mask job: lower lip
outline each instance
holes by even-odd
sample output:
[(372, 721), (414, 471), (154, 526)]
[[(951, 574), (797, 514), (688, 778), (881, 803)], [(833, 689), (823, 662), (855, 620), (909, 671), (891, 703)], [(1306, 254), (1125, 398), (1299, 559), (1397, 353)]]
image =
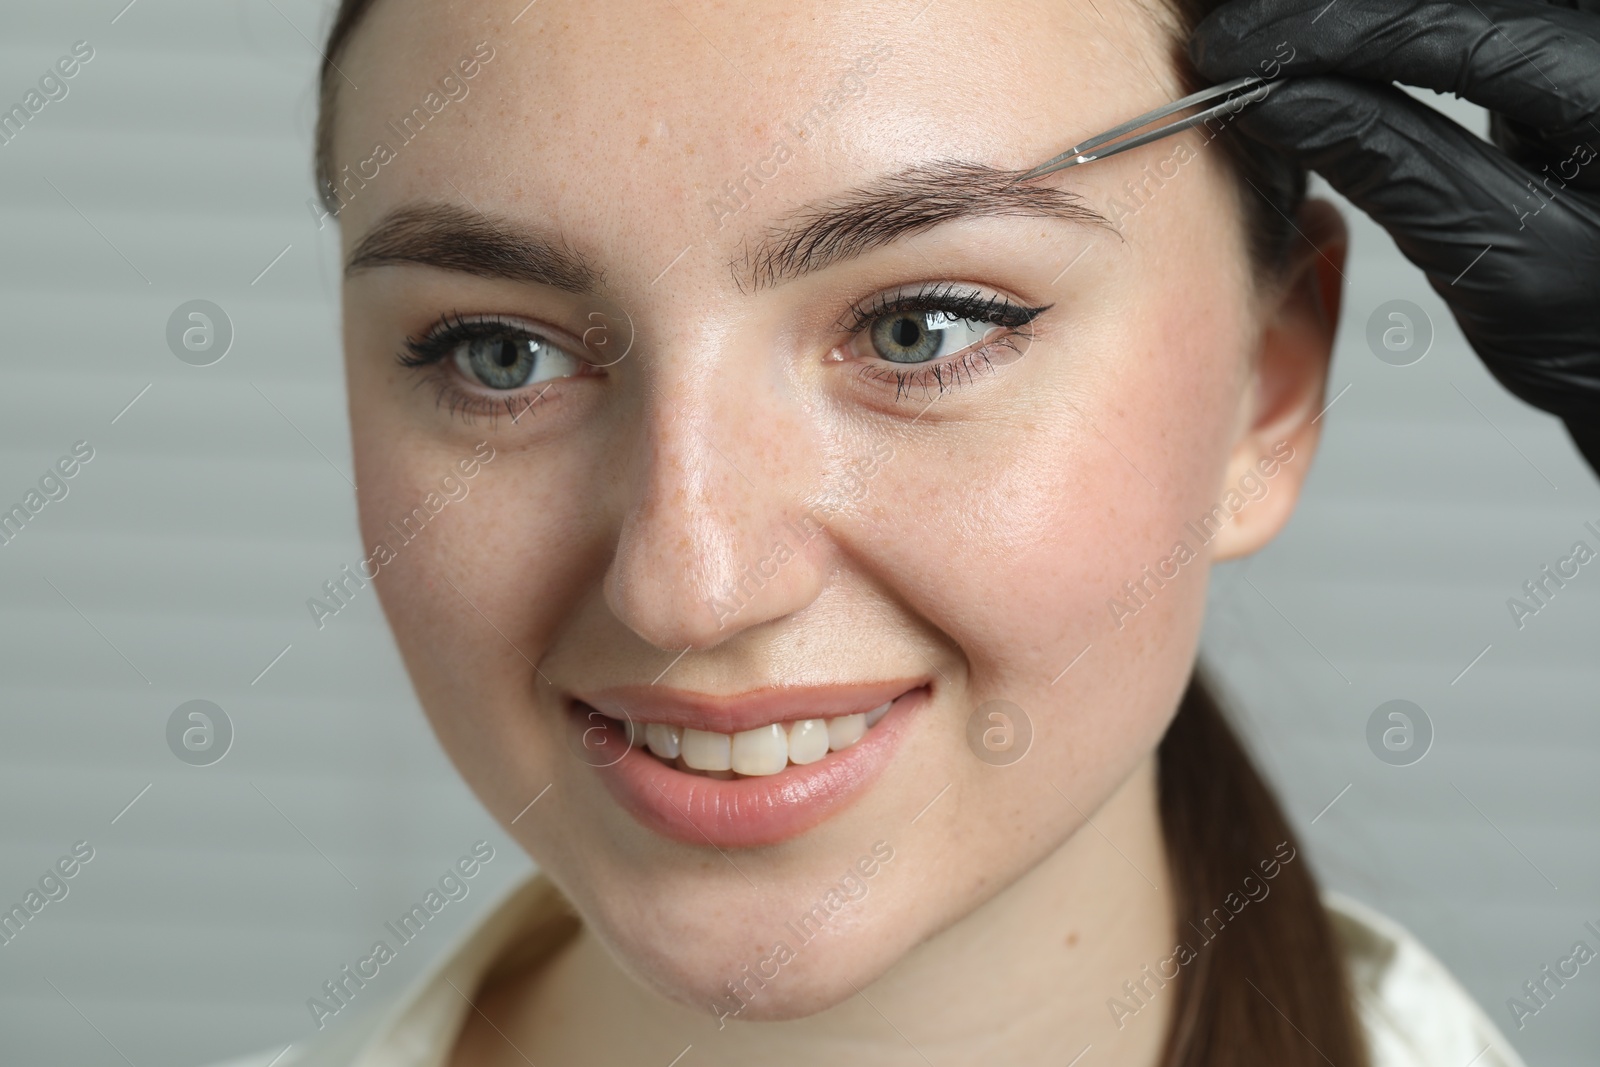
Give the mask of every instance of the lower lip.
[[(912, 714), (930, 698), (926, 685), (897, 697), (889, 711), (854, 745), (808, 765), (791, 765), (775, 775), (722, 780), (679, 771), (638, 746), (608, 766), (595, 767), (613, 797), (643, 825), (670, 840), (719, 848), (746, 848), (777, 844), (807, 832), (860, 797), (888, 763), (905, 732)], [(581, 730), (587, 723), (581, 705), (574, 705), (568, 720)]]

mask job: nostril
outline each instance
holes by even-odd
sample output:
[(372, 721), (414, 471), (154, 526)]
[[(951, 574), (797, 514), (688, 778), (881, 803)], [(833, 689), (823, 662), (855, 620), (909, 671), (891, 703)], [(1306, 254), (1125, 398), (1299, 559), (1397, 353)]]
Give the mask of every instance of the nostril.
[(712, 604), (713, 598), (703, 593), (682, 577), (683, 567), (667, 568), (681, 576), (676, 580), (653, 576), (636, 578), (619, 568), (606, 577), (604, 590), (607, 607), (619, 622), (646, 644), (666, 655), (663, 667), (675, 657), (690, 651), (712, 647), (727, 635), (719, 631), (719, 620)]

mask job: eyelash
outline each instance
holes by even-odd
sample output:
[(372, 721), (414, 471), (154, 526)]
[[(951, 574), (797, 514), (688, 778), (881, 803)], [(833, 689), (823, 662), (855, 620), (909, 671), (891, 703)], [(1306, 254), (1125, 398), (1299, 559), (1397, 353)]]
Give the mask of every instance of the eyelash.
[(863, 364), (860, 376), (896, 384), (895, 401), (913, 388), (937, 388), (937, 396), (960, 384), (964, 375), (968, 382), (983, 368), (992, 368), (993, 355), (1001, 348), (1017, 351), (1016, 339), (1031, 340), (1030, 323), (1053, 305), (1026, 307), (1001, 297), (984, 296), (980, 291), (953, 282), (926, 283), (913, 292), (880, 295), (867, 304), (850, 309), (838, 324), (841, 331), (855, 336), (879, 318), (895, 314), (941, 312), (953, 318), (996, 325), (1008, 330), (1002, 337), (968, 348), (946, 359), (916, 365), (914, 370), (901, 370), (886, 361)]
[[(926, 283), (913, 291), (878, 295), (867, 303), (850, 308), (836, 326), (854, 338), (875, 321), (889, 315), (940, 312), (954, 319), (993, 324), (1007, 331), (1002, 337), (965, 348), (955, 355), (903, 370), (884, 360), (866, 363), (859, 369), (861, 377), (896, 384), (895, 401), (914, 389), (937, 389), (938, 396), (992, 366), (993, 356), (1001, 348), (1018, 351), (1016, 340), (1032, 340), (1028, 325), (1051, 306), (1027, 307), (953, 282)], [(524, 393), (495, 397), (470, 393), (458, 387), (449, 365), (458, 346), (471, 341), (497, 337), (553, 341), (549, 337), (511, 320), (492, 315), (464, 315), (451, 311), (421, 336), (406, 339), (396, 362), (409, 369), (433, 369), (418, 385), (431, 379), (437, 388), (436, 403), (463, 417), (497, 419), (503, 413), (517, 421), (532, 408), (542, 390), (531, 400), (524, 400)]]
[(409, 369), (431, 368), (433, 373), (419, 381), (419, 385), (432, 381), (437, 388), (436, 403), (469, 420), (484, 416), (494, 422), (502, 413), (517, 421), (530, 410), (549, 383), (534, 393), (532, 400), (527, 400), (523, 391), (497, 397), (470, 393), (460, 388), (450, 367), (455, 350), (464, 343), (486, 338), (507, 337), (523, 340), (535, 339), (555, 343), (553, 339), (518, 322), (493, 315), (464, 315), (451, 311), (421, 336), (405, 339), (405, 350), (397, 355), (397, 363)]

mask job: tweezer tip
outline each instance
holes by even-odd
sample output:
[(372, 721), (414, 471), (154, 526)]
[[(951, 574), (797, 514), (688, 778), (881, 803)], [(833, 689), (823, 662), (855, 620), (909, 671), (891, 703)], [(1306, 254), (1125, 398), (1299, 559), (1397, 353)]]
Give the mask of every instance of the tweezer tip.
[(1078, 147), (1076, 145), (1025, 172), (1014, 180), (1018, 182), (1030, 181), (1081, 161), (1078, 155)]
[(1093, 160), (1097, 156), (1079, 154), (1066, 159), (1050, 162), (1034, 168), (1015, 179), (1017, 183), (1027, 182), (1037, 178)]

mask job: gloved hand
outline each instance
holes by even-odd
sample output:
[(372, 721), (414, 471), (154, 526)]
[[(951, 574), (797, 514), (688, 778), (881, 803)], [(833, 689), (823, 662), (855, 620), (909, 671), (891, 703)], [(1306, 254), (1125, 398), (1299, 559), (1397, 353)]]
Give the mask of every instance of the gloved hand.
[[(1203, 76), (1218, 82), (1263, 71), (1262, 63), (1295, 49), (1277, 77), (1289, 79), (1234, 119), (1243, 135), (1274, 144), (1317, 173), (1390, 232), (1403, 254), (1425, 273), (1492, 374), (1515, 395), (1561, 418), (1591, 466), (1600, 473), (1600, 0), (1233, 0), (1201, 21), (1190, 41), (1190, 56)], [(1391, 85), (1392, 80), (1456, 94), (1490, 110), (1492, 145)]]

